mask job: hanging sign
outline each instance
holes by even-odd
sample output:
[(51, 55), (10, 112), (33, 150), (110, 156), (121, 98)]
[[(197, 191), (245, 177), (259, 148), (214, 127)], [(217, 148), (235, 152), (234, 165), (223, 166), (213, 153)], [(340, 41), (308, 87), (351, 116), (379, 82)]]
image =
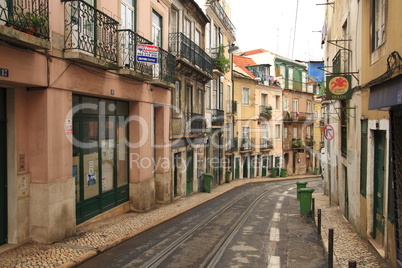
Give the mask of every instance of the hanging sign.
[(327, 76), (326, 79), (327, 84), (326, 85), (326, 99), (331, 100), (341, 100), (350, 99), (352, 95), (351, 82), (351, 76), (349, 75), (345, 75), (341, 76), (339, 75), (337, 76)]
[(159, 49), (157, 46), (153, 46), (144, 44), (138, 44), (137, 47), (137, 61), (146, 63), (157, 64), (158, 62), (158, 55)]

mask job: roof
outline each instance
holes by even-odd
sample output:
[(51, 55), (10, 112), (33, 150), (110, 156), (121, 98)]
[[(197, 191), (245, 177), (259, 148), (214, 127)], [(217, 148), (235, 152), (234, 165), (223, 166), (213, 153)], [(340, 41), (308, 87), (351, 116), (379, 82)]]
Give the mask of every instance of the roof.
[(234, 64), (240, 68), (241, 70), (252, 78), (254, 79), (255, 77), (246, 67), (246, 66), (250, 66), (257, 65), (251, 58), (242, 56), (234, 55), (233, 56), (233, 60)]
[(244, 52), (242, 55), (247, 56), (258, 54), (264, 53), (269, 51), (266, 50), (261, 48), (259, 49), (257, 49)]

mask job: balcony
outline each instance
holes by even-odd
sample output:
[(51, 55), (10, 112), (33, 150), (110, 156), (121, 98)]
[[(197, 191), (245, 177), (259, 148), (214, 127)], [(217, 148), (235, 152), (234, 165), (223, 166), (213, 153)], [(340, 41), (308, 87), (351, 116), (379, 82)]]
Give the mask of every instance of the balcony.
[(188, 133), (193, 134), (201, 134), (205, 132), (205, 119), (203, 115), (202, 114), (192, 113), (188, 117), (188, 121), (187, 125)]
[(238, 138), (233, 138), (229, 140), (229, 144), (228, 148), (229, 147), (227, 151), (225, 152), (228, 153), (232, 153), (238, 150)]
[(36, 0), (14, 1), (9, 0), (5, 1), (0, 1), (0, 38), (11, 43), (34, 49), (50, 49), (51, 45), (49, 39), (50, 32), (49, 29), (49, 5), (48, 0)]
[(175, 79), (175, 66), (176, 60), (175, 56), (166, 51), (161, 48), (159, 48), (158, 55), (159, 59), (157, 64), (153, 65), (153, 79), (152, 84), (158, 85), (164, 87), (168, 87), (172, 88), (174, 87)]
[(274, 148), (274, 142), (272, 138), (270, 138), (262, 137), (260, 141), (260, 151), (265, 151), (270, 150)]
[(125, 28), (124, 30), (118, 30), (119, 37), (119, 41), (120, 55), (119, 64), (121, 69), (118, 70), (118, 73), (125, 76), (132, 77), (144, 80), (148, 80), (152, 79), (153, 75), (153, 71), (152, 66), (148, 65), (145, 63), (137, 61), (137, 50), (136, 48), (138, 44), (147, 44), (151, 45), (153, 43), (134, 32)]
[(237, 102), (232, 100), (227, 100), (227, 114), (236, 114), (237, 112)]
[(223, 110), (213, 109), (212, 112), (212, 126), (222, 126), (224, 123), (224, 112)]
[(261, 119), (270, 120), (272, 117), (272, 107), (269, 105), (270, 106), (260, 105), (260, 117)]
[(119, 23), (115, 20), (85, 2), (78, 0), (65, 0), (65, 58), (84, 63), (105, 69), (118, 69), (118, 35), (117, 28)]
[(311, 147), (313, 147), (315, 145), (316, 141), (314, 139), (310, 138), (308, 140), (307, 138), (305, 142), (306, 146)]
[(231, 21), (227, 15), (225, 11), (220, 4), (219, 4), (215, 1), (210, 1), (206, 4), (210, 4), (214, 11), (217, 15), (223, 24), (230, 33), (234, 36), (235, 36), (235, 28)]
[(212, 69), (213, 65), (211, 57), (201, 48), (192, 41), (182, 33), (169, 33), (169, 52), (173, 54), (181, 64), (181, 68), (187, 69), (189, 70), (185, 70), (190, 73), (197, 78), (205, 81), (209, 81), (212, 77), (213, 73)]
[(241, 142), (240, 151), (240, 152), (244, 153), (254, 151), (255, 147), (255, 138), (243, 138)]
[(293, 138), (292, 141), (292, 148), (294, 149), (303, 148), (304, 146), (303, 141), (300, 139)]

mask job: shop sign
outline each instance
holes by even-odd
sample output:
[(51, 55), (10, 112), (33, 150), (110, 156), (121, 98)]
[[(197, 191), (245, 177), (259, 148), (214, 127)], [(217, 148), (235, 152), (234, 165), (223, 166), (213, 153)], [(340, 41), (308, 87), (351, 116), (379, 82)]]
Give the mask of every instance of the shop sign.
[(326, 99), (331, 100), (343, 100), (350, 99), (352, 95), (351, 82), (351, 76), (349, 75), (345, 75), (343, 76), (327, 76), (326, 78), (327, 84), (326, 95)]
[(147, 45), (143, 44), (138, 44), (137, 47), (137, 61), (147, 63), (153, 64), (157, 64), (158, 62), (158, 56), (159, 48), (156, 46)]

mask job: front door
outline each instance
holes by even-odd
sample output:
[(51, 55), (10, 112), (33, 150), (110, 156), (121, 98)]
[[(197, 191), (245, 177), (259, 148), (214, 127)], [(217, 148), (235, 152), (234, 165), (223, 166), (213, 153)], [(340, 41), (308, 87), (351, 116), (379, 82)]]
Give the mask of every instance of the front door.
[(244, 157), (243, 160), (243, 178), (248, 178), (248, 157)]
[(384, 184), (385, 162), (385, 131), (374, 131), (374, 212), (374, 225), (373, 238), (377, 240), (382, 245), (383, 239), (385, 222), (384, 211)]
[(178, 171), (180, 160), (180, 153), (175, 153), (174, 156), (174, 168), (173, 173), (174, 181), (173, 180), (174, 185), (173, 187), (174, 192), (174, 196), (175, 198), (178, 194), (178, 189), (177, 191), (178, 183), (178, 179), (179, 169)]
[(253, 178), (254, 177), (255, 161), (255, 156), (251, 156), (250, 161), (250, 178)]
[(235, 162), (236, 160), (235, 165), (235, 179), (238, 179), (240, 176), (240, 158), (236, 157), (235, 160), (236, 158)]
[(265, 177), (267, 176), (268, 158), (267, 157), (263, 157), (262, 160), (262, 175), (260, 176)]
[(187, 170), (186, 175), (187, 173), (186, 184), (186, 194), (188, 195), (193, 192), (193, 166), (194, 168), (193, 161), (193, 150), (189, 150), (188, 152), (187, 150)]
[(5, 96), (6, 91), (4, 89), (0, 89), (0, 245), (7, 243), (7, 155), (6, 157), (7, 151), (6, 126), (6, 94)]

